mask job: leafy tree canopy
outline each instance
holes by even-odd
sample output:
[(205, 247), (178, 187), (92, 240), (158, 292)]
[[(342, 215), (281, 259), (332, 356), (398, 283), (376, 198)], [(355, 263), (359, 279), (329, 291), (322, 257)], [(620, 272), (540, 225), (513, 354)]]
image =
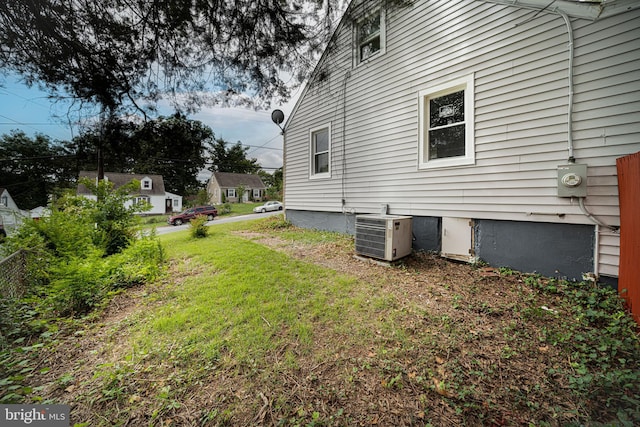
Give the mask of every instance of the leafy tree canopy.
[(75, 138), (67, 146), (68, 151), (76, 154), (76, 164), (74, 168), (77, 175), (80, 170), (96, 170), (98, 153), (97, 148), (102, 143), (101, 153), (106, 171), (125, 173), (145, 173), (163, 175), (166, 191), (182, 195), (195, 194), (200, 186), (196, 176), (205, 166), (205, 149), (208, 143), (214, 140), (214, 133), (210, 128), (199, 121), (188, 119), (178, 113), (168, 117), (161, 117), (141, 123), (128, 122), (121, 119), (111, 120), (101, 129), (94, 129)]
[(98, 106), (107, 113), (126, 110), (145, 111), (163, 97), (168, 97), (180, 111), (194, 111), (204, 102), (221, 103), (248, 93), (264, 101), (288, 96), (287, 86), (280, 75), (284, 71), (294, 77), (304, 77), (312, 63), (311, 59), (327, 38), (331, 28), (325, 23), (336, 17), (333, 6), (338, 0), (326, 2), (321, 0), (245, 0), (229, 1), (207, 0), (130, 1), (126, 0), (22, 0), (0, 2), (0, 68), (18, 73), (30, 84), (37, 84), (50, 90), (53, 96), (68, 96), (80, 102)]
[(211, 172), (222, 172), (243, 173), (247, 174), (256, 173), (262, 168), (257, 162), (257, 159), (253, 158), (250, 159), (246, 157), (249, 147), (243, 147), (239, 141), (228, 148), (228, 142), (222, 139), (218, 138), (208, 144), (208, 149), (209, 159), (212, 164)]
[(110, 121), (101, 129), (90, 130), (68, 141), (52, 141), (48, 136), (38, 135), (32, 138), (18, 131), (0, 136), (0, 187), (7, 188), (20, 209), (31, 209), (48, 204), (50, 196), (62, 195), (62, 189), (76, 189), (79, 172), (83, 170), (97, 170), (98, 146), (108, 172), (162, 174), (167, 191), (182, 195), (196, 194), (201, 186), (197, 176), (206, 165), (206, 149), (215, 140), (213, 131), (201, 122), (177, 114), (167, 117), (161, 117), (141, 123), (135, 123), (119, 119)]
[(28, 210), (40, 206), (47, 206), (49, 195), (53, 194), (55, 187), (75, 179), (77, 175), (69, 172), (65, 165), (72, 157), (65, 147), (59, 143), (51, 140), (48, 136), (38, 135), (32, 138), (27, 136), (24, 132), (14, 131), (14, 132), (0, 136), (0, 186), (7, 189), (19, 208)]

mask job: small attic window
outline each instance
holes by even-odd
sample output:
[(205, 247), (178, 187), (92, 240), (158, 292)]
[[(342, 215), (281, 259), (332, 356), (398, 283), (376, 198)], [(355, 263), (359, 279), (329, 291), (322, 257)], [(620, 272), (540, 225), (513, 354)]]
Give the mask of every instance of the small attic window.
[(355, 53), (356, 63), (359, 64), (373, 57), (381, 54), (385, 52), (385, 16), (383, 11), (379, 9), (356, 23), (355, 34), (356, 41), (355, 46), (357, 50)]
[(141, 182), (141, 188), (147, 190), (151, 189), (152, 187), (152, 183), (151, 179), (147, 178), (144, 178)]

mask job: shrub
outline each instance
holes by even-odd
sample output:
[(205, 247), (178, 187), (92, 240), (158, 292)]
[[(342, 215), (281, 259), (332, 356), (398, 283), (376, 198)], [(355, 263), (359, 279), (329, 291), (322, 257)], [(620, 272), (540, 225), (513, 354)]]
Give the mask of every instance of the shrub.
[(190, 221), (190, 233), (193, 238), (202, 238), (207, 237), (208, 233), (208, 227), (205, 225), (207, 221), (207, 217), (202, 215), (198, 215)]
[(107, 266), (107, 275), (112, 288), (129, 287), (147, 282), (157, 278), (161, 271), (161, 267), (164, 260), (164, 252), (160, 242), (151, 236), (136, 241), (120, 253), (112, 256), (106, 260)]
[(95, 252), (82, 258), (73, 258), (61, 260), (56, 264), (51, 266), (51, 284), (46, 288), (47, 300), (55, 311), (62, 315), (79, 314), (86, 313), (96, 306), (103, 298), (106, 293), (108, 286), (105, 273), (105, 263), (99, 253)]

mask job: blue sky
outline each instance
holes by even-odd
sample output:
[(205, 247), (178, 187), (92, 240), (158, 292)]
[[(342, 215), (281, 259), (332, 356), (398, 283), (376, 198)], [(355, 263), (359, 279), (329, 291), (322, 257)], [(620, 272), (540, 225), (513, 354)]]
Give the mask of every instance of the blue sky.
[[(282, 167), (282, 137), (279, 129), (271, 120), (271, 111), (257, 111), (241, 108), (205, 108), (188, 118), (200, 121), (211, 128), (216, 135), (232, 143), (241, 141), (243, 145), (249, 146), (248, 157), (257, 158), (262, 167), (271, 173), (275, 167)], [(40, 133), (50, 136), (53, 140), (68, 140), (77, 134), (77, 129), (73, 130), (56, 116), (63, 117), (66, 110), (64, 105), (53, 103), (47, 98), (47, 94), (35, 88), (29, 88), (14, 77), (0, 77), (0, 134), (7, 134), (14, 130), (20, 130), (30, 136)], [(272, 106), (284, 111), (287, 119), (295, 102), (295, 97), (302, 90), (298, 90), (287, 104)], [(168, 110), (162, 113), (167, 115), (172, 113)]]

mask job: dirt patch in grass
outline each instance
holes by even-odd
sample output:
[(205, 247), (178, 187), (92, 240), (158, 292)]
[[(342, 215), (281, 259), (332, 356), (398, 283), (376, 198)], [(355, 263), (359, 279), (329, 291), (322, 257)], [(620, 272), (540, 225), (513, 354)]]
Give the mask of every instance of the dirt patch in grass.
[[(336, 324), (315, 324), (311, 346), (291, 340), (259, 361), (235, 363), (231, 355), (222, 354), (219, 359), (185, 371), (184, 359), (153, 360), (126, 346), (126, 337), (142, 311), (149, 310), (149, 293), (170, 291), (187, 272), (176, 269), (171, 281), (152, 288), (132, 289), (116, 297), (102, 315), (83, 331), (62, 339), (57, 347), (43, 356), (42, 364), (53, 368), (38, 378), (44, 400), (71, 404), (73, 421), (96, 425), (174, 425), (179, 426), (226, 425), (274, 425), (399, 426), (422, 425), (445, 426), (480, 425), (492, 426), (565, 425), (591, 419), (592, 405), (604, 407), (604, 403), (576, 399), (569, 388), (567, 374), (571, 361), (560, 345), (554, 345), (548, 336), (559, 333), (567, 314), (561, 298), (543, 294), (524, 283), (523, 276), (446, 260), (433, 254), (417, 253), (392, 266), (354, 257), (352, 241), (346, 237), (313, 244), (289, 240), (275, 233), (246, 232), (237, 234), (295, 257), (356, 278), (371, 295), (371, 306), (364, 311), (371, 315), (350, 331)], [(603, 412), (601, 421), (607, 421), (611, 414)]]

